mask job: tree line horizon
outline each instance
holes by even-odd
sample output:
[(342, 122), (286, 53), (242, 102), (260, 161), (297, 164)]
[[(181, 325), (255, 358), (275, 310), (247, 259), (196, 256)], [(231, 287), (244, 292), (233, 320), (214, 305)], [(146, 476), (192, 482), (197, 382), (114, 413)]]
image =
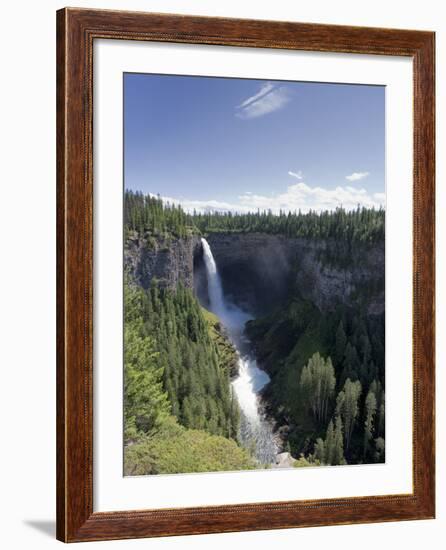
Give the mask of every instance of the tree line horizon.
[(340, 239), (349, 242), (376, 242), (385, 237), (385, 210), (382, 206), (378, 209), (358, 206), (353, 210), (347, 210), (341, 206), (333, 210), (316, 211), (314, 210), (304, 213), (300, 211), (281, 211), (277, 214), (267, 209), (246, 213), (210, 211), (205, 213), (194, 211), (190, 214), (180, 206), (163, 200), (160, 195), (146, 194), (138, 191), (124, 190), (124, 218), (126, 230), (134, 230), (140, 233), (149, 232), (155, 235), (170, 233), (179, 238), (192, 234), (201, 234), (224, 231), (231, 232), (261, 232), (273, 234), (281, 234), (288, 237), (313, 237)]

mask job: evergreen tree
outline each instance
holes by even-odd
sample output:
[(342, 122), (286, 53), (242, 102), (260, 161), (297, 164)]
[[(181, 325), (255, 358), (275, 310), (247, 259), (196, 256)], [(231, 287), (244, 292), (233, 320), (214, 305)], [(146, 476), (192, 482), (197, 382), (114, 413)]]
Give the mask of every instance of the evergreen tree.
[(335, 446), (334, 429), (333, 422), (334, 421), (330, 420), (327, 430), (326, 434), (325, 445), (325, 458), (324, 462), (328, 464), (332, 464), (333, 462), (335, 451)]
[(361, 392), (362, 391), (361, 384), (358, 380), (353, 382), (348, 378), (345, 383), (342, 391), (338, 393), (336, 404), (336, 415), (343, 421), (344, 427), (344, 434), (346, 448), (348, 451), (353, 430), (359, 410), (358, 403)]
[(386, 461), (385, 460), (385, 442), (384, 438), (380, 437), (378, 437), (375, 441), (375, 452), (374, 459), (377, 463)]
[(336, 465), (345, 464), (343, 445), (342, 419), (338, 415), (335, 420), (335, 427), (331, 419), (327, 428), (325, 440), (318, 438), (316, 441), (314, 448), (314, 458), (322, 464), (331, 465)]
[(347, 342), (347, 339), (342, 320), (339, 323), (336, 333), (335, 359), (337, 364), (341, 364), (343, 360)]
[(326, 456), (325, 441), (320, 438), (318, 438), (315, 443), (314, 448), (314, 455), (315, 459), (319, 461), (322, 464), (326, 464)]
[(333, 366), (330, 357), (325, 360), (316, 352), (309, 360), (307, 365), (303, 368), (300, 379), (300, 384), (301, 392), (308, 406), (311, 410), (317, 422), (324, 423), (327, 417), (330, 401), (333, 394), (336, 382)]
[(334, 444), (332, 462), (333, 465), (340, 465), (346, 463), (344, 456), (343, 435), (343, 428), (341, 416), (337, 416), (335, 421)]
[(374, 422), (376, 410), (377, 403), (375, 393), (369, 389), (365, 402), (365, 412), (364, 435), (364, 456), (366, 456), (370, 449), (370, 442), (373, 436), (374, 428)]
[(384, 392), (382, 396), (384, 398), (383, 399), (379, 407), (378, 418), (377, 429), (377, 433), (382, 437), (385, 433), (385, 413), (384, 396)]
[(347, 379), (354, 380), (358, 380), (358, 372), (360, 364), (358, 354), (355, 346), (348, 342), (345, 349), (344, 358), (344, 366), (341, 378), (341, 384), (344, 384)]

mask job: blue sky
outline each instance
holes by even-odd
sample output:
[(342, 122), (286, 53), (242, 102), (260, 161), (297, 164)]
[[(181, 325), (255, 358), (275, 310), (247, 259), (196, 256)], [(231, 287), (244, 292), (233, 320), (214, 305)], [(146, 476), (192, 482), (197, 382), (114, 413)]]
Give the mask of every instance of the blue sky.
[(385, 87), (298, 82), (136, 74), (124, 74), (124, 175), (126, 188), (160, 195), (173, 202), (180, 202), (186, 209), (247, 211), (266, 208), (303, 211), (332, 209), (341, 204), (349, 210), (357, 205), (374, 206), (384, 205), (385, 171)]

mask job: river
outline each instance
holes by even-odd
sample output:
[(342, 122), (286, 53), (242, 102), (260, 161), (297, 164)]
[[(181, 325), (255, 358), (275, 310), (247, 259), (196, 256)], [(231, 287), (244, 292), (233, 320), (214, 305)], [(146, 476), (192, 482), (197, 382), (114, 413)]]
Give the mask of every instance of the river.
[(249, 342), (244, 335), (244, 327), (247, 320), (252, 319), (252, 315), (225, 300), (221, 282), (216, 263), (208, 242), (202, 238), (203, 254), (206, 269), (210, 307), (211, 311), (218, 316), (238, 354), (238, 375), (232, 382), (232, 387), (237, 397), (241, 412), (240, 433), (240, 440), (243, 446), (251, 450), (258, 461), (262, 464), (274, 464), (278, 451), (271, 423), (263, 415), (259, 401), (259, 391), (268, 383), (270, 379), (267, 373), (259, 368), (249, 346)]

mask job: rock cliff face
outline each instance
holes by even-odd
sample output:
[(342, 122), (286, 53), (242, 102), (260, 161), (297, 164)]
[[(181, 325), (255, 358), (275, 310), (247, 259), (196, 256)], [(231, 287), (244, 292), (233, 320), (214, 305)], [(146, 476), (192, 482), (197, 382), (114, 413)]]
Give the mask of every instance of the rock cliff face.
[[(384, 242), (371, 245), (354, 245), (350, 251), (346, 244), (331, 240), (320, 240), (300, 238), (291, 239), (283, 236), (254, 233), (217, 233), (206, 236), (219, 269), (225, 295), (235, 303), (256, 314), (264, 314), (286, 301), (291, 290), (297, 290), (304, 299), (311, 300), (322, 312), (332, 309), (339, 303), (350, 305), (362, 303), (369, 314), (381, 314), (384, 310)], [(134, 237), (128, 239), (124, 253), (124, 265), (145, 289), (155, 277), (161, 286), (173, 288), (180, 282), (189, 288), (194, 289), (203, 304), (207, 303), (207, 284), (202, 255), (201, 239), (197, 236), (167, 241)]]
[(225, 294), (236, 303), (255, 313), (264, 313), (288, 299), (290, 289), (297, 289), (303, 298), (311, 300), (322, 311), (331, 310), (338, 303), (349, 305), (363, 303), (369, 314), (381, 314), (384, 310), (384, 242), (372, 245), (354, 245), (350, 251), (346, 244), (334, 241), (299, 238), (292, 239), (281, 236), (262, 234), (212, 234), (207, 237), (221, 276)]
[(192, 289), (194, 280), (194, 258), (201, 249), (201, 242), (199, 237), (193, 236), (181, 239), (162, 240), (151, 238), (141, 238), (134, 234), (127, 240), (124, 251), (124, 266), (143, 288), (149, 288), (152, 279), (156, 278), (161, 286), (173, 289), (181, 282), (186, 287)]

